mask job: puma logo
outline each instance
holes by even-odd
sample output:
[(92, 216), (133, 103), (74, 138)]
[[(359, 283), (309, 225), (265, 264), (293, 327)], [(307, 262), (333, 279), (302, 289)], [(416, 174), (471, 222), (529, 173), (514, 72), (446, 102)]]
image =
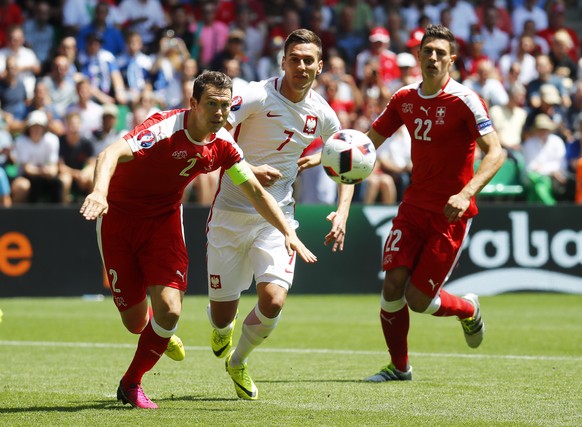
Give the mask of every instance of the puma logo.
[(185, 280), (185, 273), (182, 273), (178, 270), (176, 270), (176, 274), (181, 277), (183, 283)]
[(426, 108), (422, 106), (420, 108), (421, 111), (426, 112), (424, 113), (428, 116), (429, 115), (429, 111), (431, 107), (428, 107)]
[(429, 283), (431, 286), (433, 290), (439, 285), (439, 283), (435, 283), (432, 279), (429, 279)]
[(391, 325), (392, 325), (392, 321), (396, 319), (396, 317), (394, 316), (390, 318), (388, 318), (383, 314), (385, 313), (381, 313), (381, 318), (385, 321), (389, 323)]

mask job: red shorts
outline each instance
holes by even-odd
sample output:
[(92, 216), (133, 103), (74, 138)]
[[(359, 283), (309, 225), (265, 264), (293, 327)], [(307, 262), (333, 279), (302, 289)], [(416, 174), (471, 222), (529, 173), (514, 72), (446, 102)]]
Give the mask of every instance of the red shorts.
[(119, 311), (123, 311), (141, 302), (146, 296), (148, 287), (154, 285), (166, 286), (185, 291), (187, 287), (188, 254), (185, 245), (182, 222), (182, 209), (168, 215), (151, 218), (140, 218), (111, 211), (97, 222), (97, 238), (103, 261), (108, 277), (114, 301)]
[(430, 297), (434, 297), (449, 277), (457, 261), (465, 237), (470, 225), (471, 219), (461, 219), (457, 222), (449, 223), (443, 213), (436, 213), (421, 209), (403, 202), (399, 207), (398, 212), (393, 221), (393, 225), (384, 246), (383, 259), (383, 270), (387, 271), (402, 266), (407, 267), (411, 273), (411, 281), (417, 288)]

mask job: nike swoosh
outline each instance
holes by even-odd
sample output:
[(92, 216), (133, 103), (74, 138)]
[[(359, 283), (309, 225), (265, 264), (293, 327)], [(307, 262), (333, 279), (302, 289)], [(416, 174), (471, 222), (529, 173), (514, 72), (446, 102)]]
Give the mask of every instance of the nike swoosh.
[(267, 117), (280, 117), (283, 115), (275, 114), (274, 114), (269, 111), (267, 114)]

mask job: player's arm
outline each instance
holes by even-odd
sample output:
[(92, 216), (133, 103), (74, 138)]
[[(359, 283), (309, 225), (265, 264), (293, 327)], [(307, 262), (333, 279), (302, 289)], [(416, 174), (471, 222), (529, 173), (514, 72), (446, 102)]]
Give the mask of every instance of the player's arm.
[(121, 138), (114, 143), (107, 147), (97, 158), (94, 175), (94, 186), (93, 190), (86, 198), (80, 210), (81, 214), (88, 220), (93, 220), (107, 213), (108, 209), (107, 197), (110, 181), (114, 173), (118, 163), (127, 162), (134, 158), (133, 153), (129, 145), (125, 139)]
[(305, 247), (287, 221), (283, 213), (275, 200), (262, 186), (254, 175), (246, 162), (243, 161), (236, 164), (229, 169), (227, 171), (234, 184), (239, 186), (249, 199), (258, 213), (263, 216), (266, 220), (280, 231), (285, 237), (285, 244), (290, 257), (295, 250), (297, 253), (305, 262), (310, 263), (317, 261), (317, 257)]
[(377, 149), (386, 141), (387, 137), (383, 136), (379, 133), (372, 127), (366, 133), (366, 134), (370, 139), (374, 145), (375, 149)]
[(484, 155), (480, 164), (474, 176), (464, 187), (459, 193), (450, 197), (444, 209), (444, 213), (449, 222), (454, 222), (461, 218), (469, 206), (471, 198), (477, 195), (482, 189), (491, 179), (500, 168), (505, 159), (505, 153), (501, 146), (496, 132), (494, 131), (480, 137), (476, 141)]
[(350, 185), (340, 184), (338, 192), (338, 203), (337, 210), (329, 214), (326, 218), (332, 225), (330, 232), (325, 237), (324, 245), (327, 245), (333, 242), (332, 251), (334, 252), (338, 250), (343, 251), (345, 236), (346, 235), (347, 221), (354, 192), (354, 185)]

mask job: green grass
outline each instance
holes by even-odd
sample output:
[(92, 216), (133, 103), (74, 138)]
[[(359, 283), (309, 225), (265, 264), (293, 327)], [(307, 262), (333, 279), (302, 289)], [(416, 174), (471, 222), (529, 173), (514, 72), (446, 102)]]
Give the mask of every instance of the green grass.
[[(388, 362), (378, 317), (379, 295), (322, 296), (290, 295), (277, 331), (252, 356), (248, 365), (261, 394), (256, 402), (237, 400), (230, 378), (224, 372), (223, 359), (215, 359), (208, 346), (209, 329), (206, 313), (206, 297), (186, 297), (179, 333), (187, 348), (187, 359), (178, 363), (164, 357), (144, 379), (144, 390), (161, 408), (157, 411), (132, 410), (115, 400), (116, 386), (133, 355), (137, 338), (124, 330), (112, 302), (90, 302), (79, 299), (0, 299), (4, 319), (0, 326), (0, 426), (382, 426), (581, 426), (582, 418), (582, 296), (547, 294), (516, 294), (480, 298), (487, 331), (483, 345), (475, 351), (466, 347), (458, 321), (412, 313), (409, 345), (415, 380), (408, 382), (369, 384), (360, 381)], [(255, 297), (242, 298), (241, 317), (254, 305)], [(240, 321), (235, 335), (240, 334)]]

